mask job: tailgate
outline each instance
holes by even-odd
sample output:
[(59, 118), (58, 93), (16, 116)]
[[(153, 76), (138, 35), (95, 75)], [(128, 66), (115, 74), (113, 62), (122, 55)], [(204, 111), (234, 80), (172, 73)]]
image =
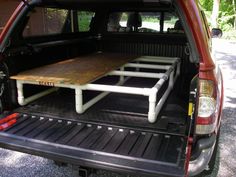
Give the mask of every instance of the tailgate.
[(108, 125), (96, 123), (87, 123), (83, 121), (80, 121), (61, 119), (54, 117), (41, 117), (37, 115), (24, 114), (20, 114), (16, 124), (5, 130), (0, 132), (0, 146), (6, 148), (40, 156), (55, 160), (59, 160), (64, 162), (97, 168), (109, 169), (114, 171), (141, 174), (145, 174), (165, 176), (184, 176), (184, 171), (185, 153), (187, 138), (180, 135), (168, 134), (147, 130), (142, 130), (133, 128)]

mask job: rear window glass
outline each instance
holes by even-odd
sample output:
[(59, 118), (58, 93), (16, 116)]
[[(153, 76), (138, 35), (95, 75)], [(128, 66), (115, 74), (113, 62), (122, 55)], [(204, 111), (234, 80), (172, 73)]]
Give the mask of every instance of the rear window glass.
[(163, 28), (163, 32), (176, 33), (182, 33), (184, 32), (182, 24), (179, 18), (175, 13), (165, 12), (164, 15), (164, 21)]
[(62, 33), (63, 29), (64, 26), (69, 13), (68, 10), (61, 9), (45, 8), (35, 8), (30, 14), (29, 20), (27, 25), (25, 29), (24, 28), (23, 36), (39, 36), (46, 35), (57, 34)]
[(81, 12), (78, 12), (78, 27), (80, 32), (86, 32), (90, 30), (90, 25), (93, 18), (95, 14), (94, 12), (83, 11), (79, 11)]
[(27, 24), (23, 32), (23, 36), (25, 37), (36, 36), (41, 36), (57, 34), (65, 33), (78, 32), (86, 32), (90, 30), (90, 24), (95, 13), (94, 12), (82, 11), (73, 11), (64, 9), (46, 8), (42, 8), (36, 7), (29, 15), (29, 19)]
[(168, 31), (168, 29), (175, 28), (175, 25), (178, 19), (179, 21), (179, 19), (175, 14), (171, 13), (165, 12), (164, 15), (165, 13), (164, 18), (164, 26), (163, 31)]
[(107, 26), (107, 31), (110, 32), (152, 32), (150, 33), (160, 32), (160, 13), (158, 12), (114, 12), (109, 15), (108, 25)]

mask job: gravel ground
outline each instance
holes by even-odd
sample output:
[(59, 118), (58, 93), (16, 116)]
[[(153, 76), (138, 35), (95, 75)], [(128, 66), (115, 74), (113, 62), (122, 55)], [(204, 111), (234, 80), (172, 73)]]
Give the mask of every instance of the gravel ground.
[[(218, 174), (219, 177), (232, 177), (236, 176), (236, 156), (232, 156), (236, 153), (236, 123), (236, 88), (234, 85), (236, 82), (236, 43), (220, 40), (215, 40), (216, 48), (215, 46), (216, 52), (217, 61), (220, 65), (224, 76), (225, 92), (225, 100), (222, 120), (222, 124), (220, 142), (220, 166)], [(68, 177), (72, 176), (71, 166), (65, 167), (59, 167), (54, 164), (53, 161), (46, 159), (13, 151), (5, 150), (0, 148), (0, 167), (1, 171), (0, 173), (0, 177), (63, 177)], [(92, 175), (93, 177), (97, 176), (102, 177), (122, 177), (122, 175), (111, 173), (107, 173), (103, 171), (98, 171), (96, 175)]]

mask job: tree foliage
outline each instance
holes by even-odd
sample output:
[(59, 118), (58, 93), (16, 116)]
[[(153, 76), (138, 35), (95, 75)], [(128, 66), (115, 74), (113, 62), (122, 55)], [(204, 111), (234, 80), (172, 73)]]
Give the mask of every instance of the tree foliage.
[[(236, 33), (235, 35), (236, 29), (236, 0), (220, 0), (220, 4), (218, 17), (217, 21), (218, 23), (218, 27), (220, 28), (225, 32), (230, 32), (230, 35), (234, 35), (235, 37), (233, 38), (236, 38)], [(211, 18), (213, 7), (214, 1), (217, 1), (215, 0), (199, 0), (205, 12), (209, 22), (211, 22)]]
[(213, 0), (200, 0), (200, 2), (203, 7), (206, 11), (212, 11), (213, 9)]

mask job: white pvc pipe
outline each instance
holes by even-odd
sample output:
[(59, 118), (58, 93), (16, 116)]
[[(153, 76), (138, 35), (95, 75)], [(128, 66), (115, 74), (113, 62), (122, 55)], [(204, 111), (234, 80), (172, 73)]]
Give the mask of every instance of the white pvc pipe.
[(171, 67), (170, 66), (162, 65), (158, 65), (144, 64), (129, 63), (124, 66), (125, 67), (140, 68), (149, 69), (160, 69), (167, 70)]
[(23, 106), (25, 105), (25, 100), (23, 92), (23, 83), (22, 85), (21, 81), (18, 81), (16, 82), (17, 86), (17, 92), (18, 98), (17, 96), (18, 100), (18, 103)]
[(120, 93), (131, 94), (140, 95), (149, 96), (150, 92), (151, 89), (147, 88), (138, 88), (134, 87), (118, 86), (113, 86), (97, 84), (88, 84), (84, 86), (83, 85), (82, 89), (85, 90), (104, 91)]
[(17, 81), (17, 87), (18, 99), (18, 103), (22, 106), (26, 105), (31, 102), (42, 97), (54, 92), (58, 90), (58, 88), (51, 88), (37, 94), (31, 96), (27, 98), (24, 97), (23, 90), (23, 83), (19, 81)]
[[(100, 94), (83, 105), (83, 112), (85, 111), (99, 101), (108, 95), (110, 92), (104, 92)], [(118, 86), (124, 84), (129, 78), (130, 77), (125, 77), (127, 78), (121, 79), (120, 80), (116, 85)]]
[(140, 58), (152, 59), (163, 60), (172, 60), (172, 61), (180, 58), (176, 57), (171, 57), (157, 56), (141, 56)]
[(76, 88), (75, 91), (75, 102), (76, 106), (75, 104), (76, 110), (76, 112), (79, 113), (83, 113), (84, 112), (83, 107), (83, 103), (82, 90), (80, 88)]
[[(125, 77), (121, 75), (120, 78), (120, 82), (123, 82), (125, 78)], [(124, 72), (124, 68), (125, 70), (124, 66), (119, 69), (123, 72)]]
[[(155, 99), (154, 101), (153, 96), (150, 95), (149, 98), (149, 105), (148, 120), (150, 123), (154, 123), (156, 120), (159, 113), (167, 99), (170, 93), (173, 88), (175, 82), (177, 78), (180, 73), (180, 64), (179, 60), (175, 61), (178, 62), (176, 67), (176, 64), (174, 69), (173, 67), (173, 69), (170, 74), (169, 79), (168, 87), (164, 94), (158, 102), (154, 109), (153, 107), (155, 107), (152, 105), (156, 104)], [(163, 85), (165, 81), (164, 79), (160, 79), (156, 84), (154, 87), (155, 88), (157, 88), (159, 90), (162, 85)], [(175, 77), (174, 74), (175, 69), (177, 70), (176, 73)], [(173, 66), (175, 64), (174, 62)], [(166, 72), (169, 73), (169, 71)], [(170, 69), (172, 69), (171, 67)]]
[(99, 101), (108, 95), (110, 92), (104, 92), (100, 94), (86, 103), (83, 105), (83, 113), (85, 111)]
[(152, 62), (162, 63), (162, 62), (167, 64), (171, 64), (175, 62), (175, 61), (179, 59), (178, 57), (165, 57), (149, 56), (142, 56), (138, 58), (137, 57), (136, 61), (140, 61), (140, 60)]
[[(140, 70), (140, 68), (137, 67), (136, 70), (138, 73)], [(136, 61), (136, 64), (140, 64), (140, 62), (138, 61)], [(130, 64), (131, 64), (131, 63), (130, 62)]]
[(174, 79), (174, 83), (177, 79), (177, 78), (180, 74), (180, 69), (181, 63), (179, 61), (177, 65), (177, 71)]
[(164, 94), (159, 101), (156, 106), (155, 109), (154, 114), (153, 112), (149, 112), (148, 117), (148, 119), (150, 123), (154, 123), (156, 121), (157, 117), (161, 110), (169, 95), (171, 90), (172, 90), (173, 86), (173, 79), (174, 75), (173, 77), (174, 72), (172, 72), (170, 77), (169, 84), (168, 88), (167, 89)]
[(161, 79), (155, 84), (154, 88), (158, 89), (159, 90), (161, 88), (165, 81), (164, 79)]
[[(104, 92), (98, 95), (94, 98), (87, 102), (88, 103), (83, 104), (82, 96), (82, 92), (81, 87), (77, 87), (76, 90), (77, 90), (76, 93), (76, 98), (75, 96), (76, 102), (76, 109), (77, 113), (82, 113), (92, 106), (99, 101), (109, 94), (111, 92)], [(116, 85), (121, 85), (125, 83), (129, 78), (129, 77), (125, 78), (124, 80), (120, 80)]]
[(171, 75), (170, 73), (169, 83), (168, 87), (172, 87), (170, 88), (172, 89), (174, 85), (174, 71), (172, 71)]
[(109, 75), (127, 76), (135, 77), (150, 78), (158, 78), (158, 79), (164, 76), (163, 75), (162, 73), (156, 73), (140, 72), (124, 71), (113, 71), (108, 74)]
[(154, 88), (152, 88), (151, 93), (149, 97), (149, 107), (148, 116), (148, 120), (150, 123), (154, 123), (156, 120), (155, 108), (156, 106), (156, 95), (158, 91), (158, 89)]
[(58, 90), (58, 88), (52, 88), (48, 89), (44, 91), (34, 95), (27, 98), (26, 97), (24, 102), (25, 104), (23, 105), (25, 105), (35, 100), (45, 96), (54, 92)]
[(152, 123), (156, 122), (157, 117), (161, 109), (162, 109), (163, 105), (168, 97), (171, 90), (171, 88), (168, 88), (165, 92), (164, 94), (155, 107), (154, 112), (150, 112), (149, 110), (148, 116), (148, 120), (151, 124)]

